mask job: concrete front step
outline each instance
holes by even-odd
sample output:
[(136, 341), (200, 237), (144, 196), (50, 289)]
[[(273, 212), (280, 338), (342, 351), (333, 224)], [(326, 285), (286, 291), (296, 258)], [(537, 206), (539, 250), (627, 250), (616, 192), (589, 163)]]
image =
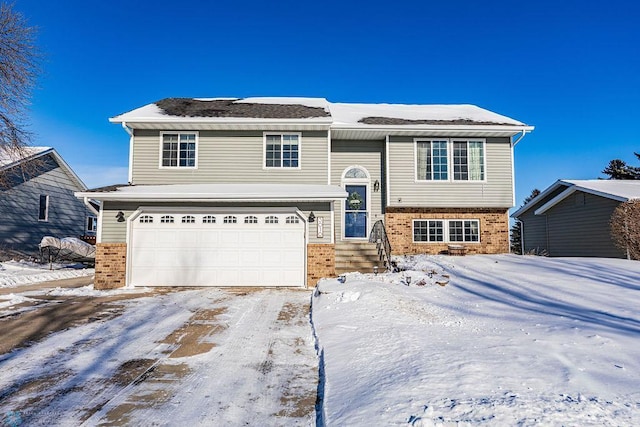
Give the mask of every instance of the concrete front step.
[(384, 264), (380, 259), (376, 245), (366, 242), (342, 242), (336, 245), (336, 273), (340, 274), (357, 271), (364, 273), (369, 273), (373, 272), (373, 267), (377, 266), (380, 272), (384, 270)]

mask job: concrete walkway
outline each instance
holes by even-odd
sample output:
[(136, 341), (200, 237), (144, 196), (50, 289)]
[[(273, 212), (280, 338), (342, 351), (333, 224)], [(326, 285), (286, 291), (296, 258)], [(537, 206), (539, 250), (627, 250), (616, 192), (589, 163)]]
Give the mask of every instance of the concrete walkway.
[(41, 282), (27, 285), (12, 287), (6, 287), (0, 288), (0, 295), (5, 295), (37, 290), (53, 288), (59, 287), (64, 288), (75, 288), (88, 285), (94, 282), (94, 278), (93, 274), (88, 276), (76, 277), (72, 278)]

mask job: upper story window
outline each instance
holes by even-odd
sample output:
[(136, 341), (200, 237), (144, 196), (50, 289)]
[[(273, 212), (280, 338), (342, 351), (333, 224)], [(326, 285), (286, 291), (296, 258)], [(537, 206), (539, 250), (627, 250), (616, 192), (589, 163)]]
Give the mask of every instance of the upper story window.
[(264, 138), (264, 166), (267, 168), (300, 168), (299, 160), (300, 150), (300, 144), (301, 134), (297, 133), (287, 133), (281, 134), (265, 133)]
[(484, 145), (482, 141), (453, 140), (453, 180), (467, 180), (480, 181), (484, 180)]
[(426, 140), (415, 140), (416, 148), (416, 181), (485, 181), (485, 140), (442, 139)]
[(417, 176), (419, 180), (448, 180), (448, 151), (447, 147), (448, 143), (446, 140), (434, 140), (430, 141), (416, 141), (417, 172)]
[(161, 167), (194, 168), (198, 165), (196, 163), (197, 155), (197, 132), (161, 132), (161, 138), (162, 144), (161, 163)]

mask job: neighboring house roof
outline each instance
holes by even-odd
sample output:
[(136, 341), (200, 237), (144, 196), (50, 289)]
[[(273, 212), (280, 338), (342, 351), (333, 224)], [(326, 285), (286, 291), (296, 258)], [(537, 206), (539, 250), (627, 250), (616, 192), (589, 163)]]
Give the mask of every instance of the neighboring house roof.
[(76, 193), (76, 197), (88, 197), (100, 200), (112, 200), (125, 201), (129, 200), (168, 201), (184, 200), (191, 201), (235, 201), (239, 200), (244, 201), (328, 201), (347, 198), (347, 193), (341, 187), (333, 185), (272, 184), (177, 184), (173, 185), (140, 185), (125, 186), (100, 192), (92, 191)]
[[(175, 124), (207, 126), (211, 129), (221, 128), (220, 125), (260, 124), (264, 130), (270, 130), (264, 123), (292, 123), (322, 126), (344, 132), (348, 130), (361, 132), (378, 130), (393, 131), (436, 131), (441, 133), (445, 130), (459, 131), (472, 129), (476, 131), (492, 132), (496, 135), (513, 135), (532, 131), (533, 127), (508, 117), (500, 115), (473, 105), (431, 105), (332, 103), (323, 98), (269, 97), (249, 98), (168, 98), (111, 118), (111, 122), (122, 123), (135, 128), (161, 128), (152, 124)], [(374, 137), (384, 137), (383, 133)]]
[[(517, 218), (532, 208), (536, 207), (535, 214), (538, 215), (543, 214), (551, 208), (577, 191), (588, 193), (618, 201), (623, 202), (634, 199), (640, 199), (640, 181), (630, 180), (559, 180), (546, 189), (528, 203), (516, 211), (510, 216)], [(539, 203), (549, 195), (562, 187), (566, 189), (542, 205)]]
[(16, 151), (0, 149), (0, 171), (12, 168), (21, 164), (47, 155), (51, 155), (57, 163), (78, 186), (84, 190), (88, 189), (86, 185), (57, 152), (53, 147), (36, 147), (28, 146)]

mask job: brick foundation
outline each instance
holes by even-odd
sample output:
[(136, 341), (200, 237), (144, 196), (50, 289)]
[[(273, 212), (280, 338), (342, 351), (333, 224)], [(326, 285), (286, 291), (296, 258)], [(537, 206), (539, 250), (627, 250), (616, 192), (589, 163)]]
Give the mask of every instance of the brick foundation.
[(469, 254), (493, 254), (509, 252), (509, 218), (507, 209), (455, 208), (387, 208), (385, 215), (385, 225), (392, 249), (392, 253), (397, 255), (410, 254), (433, 254), (446, 253), (448, 243), (429, 243), (425, 242), (413, 243), (413, 231), (412, 220), (417, 219), (478, 219), (480, 223), (480, 243), (474, 243), (464, 242)]
[(126, 286), (126, 256), (127, 248), (126, 243), (98, 243), (96, 246), (95, 273), (94, 289), (101, 290), (113, 289)]
[(307, 287), (314, 287), (320, 278), (327, 277), (331, 277), (335, 276), (335, 244), (307, 244)]

